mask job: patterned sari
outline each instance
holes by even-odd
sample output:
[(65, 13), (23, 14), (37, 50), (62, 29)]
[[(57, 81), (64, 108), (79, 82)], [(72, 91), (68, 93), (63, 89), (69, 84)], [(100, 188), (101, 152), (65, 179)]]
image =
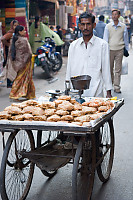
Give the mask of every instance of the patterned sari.
[(19, 71), (16, 78), (15, 79), (13, 83), (12, 88), (10, 93), (9, 98), (16, 99), (18, 99), (22, 97), (29, 99), (31, 99), (35, 98), (35, 88), (32, 77), (32, 71), (31, 62), (28, 62), (25, 67), (20, 70)]

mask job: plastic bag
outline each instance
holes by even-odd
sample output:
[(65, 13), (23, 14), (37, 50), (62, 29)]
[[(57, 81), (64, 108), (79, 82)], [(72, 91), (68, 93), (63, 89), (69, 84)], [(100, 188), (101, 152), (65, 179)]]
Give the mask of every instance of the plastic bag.
[(121, 75), (127, 75), (128, 73), (128, 63), (126, 59), (123, 59), (122, 64)]

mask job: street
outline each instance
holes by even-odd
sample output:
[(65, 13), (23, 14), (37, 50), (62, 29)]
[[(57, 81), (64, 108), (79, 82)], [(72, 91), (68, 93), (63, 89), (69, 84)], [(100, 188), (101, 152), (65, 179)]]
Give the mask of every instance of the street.
[[(108, 182), (104, 184), (99, 180), (96, 173), (94, 184), (93, 192), (92, 196), (92, 200), (133, 200), (133, 174), (132, 170), (133, 162), (133, 143), (132, 145), (133, 137), (132, 131), (133, 117), (132, 111), (133, 93), (133, 68), (132, 64), (133, 56), (133, 51), (132, 49), (129, 51), (130, 55), (127, 59), (128, 61), (128, 75), (122, 76), (121, 84), (122, 88), (121, 87), (122, 93), (120, 94), (112, 93), (113, 96), (117, 96), (119, 100), (119, 98), (124, 98), (125, 102), (124, 106), (118, 111), (114, 117), (115, 141), (115, 152), (113, 165), (112, 172), (110, 178)], [(29, 200), (58, 200), (56, 199), (65, 200), (72, 200), (71, 189), (72, 169), (72, 165), (68, 165), (58, 170), (57, 174), (50, 180), (42, 174), (39, 168), (35, 168), (34, 176), (30, 190), (30, 191), (26, 199)], [(55, 89), (64, 90), (64, 85), (65, 75), (66, 69), (67, 57), (63, 57), (63, 66), (60, 71), (55, 76), (59, 79), (54, 82), (49, 84), (43, 77), (44, 73), (42, 69), (38, 67), (35, 68), (33, 77), (35, 85), (36, 91), (36, 98), (39, 98), (41, 96), (48, 95), (44, 92), (51, 89)], [(5, 107), (9, 105), (13, 102), (9, 98), (10, 89), (5, 87), (6, 83), (0, 87), (0, 111), (2, 111)], [(2, 151), (2, 137), (0, 133), (0, 161), (1, 163)]]

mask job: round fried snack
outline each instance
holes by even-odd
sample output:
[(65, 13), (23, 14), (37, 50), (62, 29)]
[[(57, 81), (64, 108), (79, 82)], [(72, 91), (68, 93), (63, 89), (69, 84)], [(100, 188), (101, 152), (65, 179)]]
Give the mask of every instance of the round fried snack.
[(108, 107), (106, 106), (100, 106), (98, 109), (98, 111), (102, 112), (106, 112), (108, 109)]
[(51, 122), (55, 122), (60, 121), (60, 116), (55, 114), (56, 115), (53, 115), (47, 118), (47, 121)]
[(12, 115), (7, 112), (9, 111), (4, 111), (0, 112), (0, 119), (10, 119), (11, 116)]
[(32, 115), (41, 116), (45, 114), (45, 110), (39, 107), (34, 107), (32, 111)]
[(82, 106), (89, 106), (89, 102), (84, 102), (83, 101)]
[(61, 121), (72, 121), (73, 120), (73, 116), (69, 115), (66, 115), (61, 117)]
[(65, 110), (57, 110), (56, 113), (58, 115), (64, 116), (65, 115), (69, 115), (69, 112)]
[(63, 100), (55, 100), (54, 103), (55, 103), (55, 107), (58, 107), (59, 104), (63, 103)]
[(26, 103), (26, 105), (34, 105), (32, 106), (38, 105), (38, 102), (34, 100), (29, 100), (25, 101)]
[(83, 114), (95, 113), (97, 110), (96, 108), (92, 107), (83, 106), (82, 108)]
[(27, 113), (22, 115), (24, 120), (28, 120), (29, 121), (33, 120), (33, 115)]
[(23, 121), (24, 118), (23, 115), (14, 115), (16, 116), (12, 116), (11, 119), (17, 121)]
[(72, 111), (74, 107), (74, 105), (73, 105), (69, 102), (63, 102), (63, 103), (58, 105), (57, 109), (59, 110), (62, 109), (60, 110)]
[(22, 112), (23, 111), (19, 108), (15, 106), (11, 106), (8, 110), (8, 113), (11, 114), (21, 114)]
[(80, 110), (82, 110), (82, 105), (78, 103), (75, 103), (74, 105), (74, 109), (75, 111)]
[(41, 115), (43, 116), (32, 116), (34, 117), (33, 120), (38, 121), (46, 121), (46, 119), (47, 119), (45, 115)]
[(32, 112), (34, 108), (34, 106), (27, 106), (23, 108), (22, 112), (23, 114), (27, 113), (32, 114)]
[(59, 95), (58, 100), (63, 100), (70, 101), (71, 100), (71, 96), (60, 96)]
[(43, 102), (40, 107), (48, 109), (55, 109), (55, 102)]
[(88, 115), (82, 115), (84, 116), (76, 117), (75, 116), (74, 121), (77, 122), (81, 122), (81, 123), (85, 122), (89, 122), (90, 120), (90, 116)]
[(51, 115), (55, 114), (56, 109), (46, 109), (45, 112), (46, 117), (47, 116), (51, 116)]
[(83, 112), (78, 110), (76, 111), (72, 111), (71, 114), (72, 116), (77, 117), (84, 115), (83, 114)]

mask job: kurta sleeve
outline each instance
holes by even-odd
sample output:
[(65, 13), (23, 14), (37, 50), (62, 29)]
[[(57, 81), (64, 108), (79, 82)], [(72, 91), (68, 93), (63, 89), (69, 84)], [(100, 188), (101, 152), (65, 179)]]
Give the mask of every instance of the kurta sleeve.
[(112, 82), (111, 78), (110, 65), (109, 51), (109, 47), (107, 42), (105, 42), (103, 43), (102, 54), (102, 64), (101, 62), (102, 66), (102, 76), (106, 91), (111, 90), (112, 88)]
[(109, 41), (109, 32), (106, 24), (104, 31), (103, 39), (107, 42)]

